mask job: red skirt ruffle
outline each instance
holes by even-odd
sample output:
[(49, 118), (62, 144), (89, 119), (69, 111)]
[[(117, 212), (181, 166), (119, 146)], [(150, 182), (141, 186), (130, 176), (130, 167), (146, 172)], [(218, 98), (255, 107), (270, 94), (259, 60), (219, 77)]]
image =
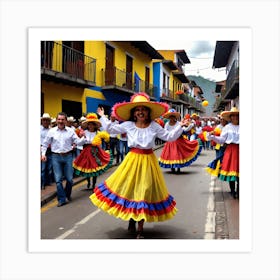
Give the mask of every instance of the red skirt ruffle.
[(197, 140), (192, 140), (192, 141), (185, 139), (182, 136), (175, 141), (165, 143), (161, 154), (159, 158), (159, 163), (161, 167), (166, 168), (177, 168), (184, 167), (189, 165), (196, 160), (201, 151), (202, 148)]
[(224, 154), (221, 165), (221, 168), (219, 174), (219, 179), (223, 180), (224, 181), (236, 181), (236, 180), (239, 176), (239, 145), (237, 144), (228, 144), (226, 148)]
[(89, 177), (98, 176), (106, 171), (112, 164), (113, 158), (112, 154), (108, 151), (104, 151), (103, 149), (98, 146), (87, 145), (83, 149), (79, 156), (74, 160), (73, 165), (74, 170), (75, 174), (76, 174), (80, 176)]

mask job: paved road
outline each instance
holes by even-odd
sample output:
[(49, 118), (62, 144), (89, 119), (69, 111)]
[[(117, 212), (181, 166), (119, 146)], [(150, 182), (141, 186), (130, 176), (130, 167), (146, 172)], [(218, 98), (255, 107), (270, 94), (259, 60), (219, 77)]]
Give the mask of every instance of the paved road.
[[(215, 155), (214, 151), (202, 151), (201, 155), (191, 166), (181, 169), (182, 174), (172, 174), (169, 169), (162, 169), (169, 191), (174, 197), (177, 203), (178, 212), (172, 220), (158, 223), (146, 223), (144, 228), (145, 230), (145, 238), (150, 239), (194, 239), (215, 238), (215, 199), (211, 187), (211, 179), (204, 169), (208, 162), (212, 160)], [(73, 201), (63, 207), (57, 208), (55, 199), (45, 205), (41, 209), (41, 239), (127, 239), (136, 237), (127, 231), (127, 222), (113, 217), (105, 213), (97, 208), (90, 202), (89, 197), (92, 191), (86, 188), (86, 182), (81, 182), (74, 187), (73, 192)], [(222, 219), (220, 214), (220, 238), (229, 238), (227, 219)], [(98, 182), (102, 181), (112, 173), (117, 167), (113, 167), (107, 172), (98, 178)], [(161, 149), (158, 149), (155, 153), (159, 156)]]

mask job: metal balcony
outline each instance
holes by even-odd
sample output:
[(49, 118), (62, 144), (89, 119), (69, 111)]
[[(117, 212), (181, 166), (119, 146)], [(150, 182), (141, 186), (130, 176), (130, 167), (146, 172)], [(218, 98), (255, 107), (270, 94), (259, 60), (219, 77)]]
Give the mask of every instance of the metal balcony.
[(205, 110), (199, 101), (196, 100), (196, 99), (185, 93), (180, 95), (179, 94), (179, 99), (187, 103), (188, 104), (188, 108), (190, 109), (194, 109), (200, 112), (205, 112)]
[(168, 98), (174, 100), (176, 96), (175, 95), (173, 91), (167, 88), (163, 88), (162, 91), (161, 97), (162, 96), (164, 98)]
[(230, 101), (229, 99), (225, 99), (226, 94), (227, 92), (225, 87), (221, 90), (219, 98), (218, 96), (217, 98), (216, 96), (216, 100), (213, 106), (213, 112), (217, 112), (224, 111), (224, 110), (226, 106)]
[(156, 95), (157, 87), (152, 84), (150, 84), (143, 80), (139, 80), (138, 84), (136, 81), (134, 84), (134, 91), (137, 92), (144, 92), (148, 94), (151, 98), (156, 98)]
[(96, 59), (83, 54), (83, 53), (74, 49), (59, 43), (52, 41), (41, 41), (41, 73), (44, 78), (72, 84), (79, 84), (83, 86), (92, 86), (96, 85)]
[(130, 95), (136, 92), (143, 92), (147, 93), (151, 98), (155, 97), (156, 89), (157, 89), (154, 85), (150, 84), (149, 85), (146, 81), (140, 80), (135, 80), (132, 73), (129, 73), (125, 71), (119, 69), (115, 67), (110, 68), (102, 69), (103, 74), (102, 77), (102, 85), (101, 85), (103, 90), (108, 90), (113, 89), (123, 93), (130, 94)]
[(233, 99), (239, 96), (239, 68), (237, 60), (235, 60), (232, 65), (226, 80), (226, 90), (225, 99)]

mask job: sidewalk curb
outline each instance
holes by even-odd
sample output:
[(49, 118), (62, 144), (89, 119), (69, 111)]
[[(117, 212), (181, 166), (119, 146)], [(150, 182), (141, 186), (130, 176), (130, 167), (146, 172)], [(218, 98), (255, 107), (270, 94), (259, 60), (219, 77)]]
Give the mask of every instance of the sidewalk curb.
[(239, 233), (239, 199), (233, 199), (230, 194), (228, 184), (228, 182), (217, 180), (215, 187), (215, 200), (216, 222), (216, 229), (215, 233), (216, 237), (215, 239), (239, 239), (240, 234)]
[(229, 239), (228, 219), (225, 206), (225, 198), (223, 190), (221, 186), (222, 183), (216, 178), (215, 181), (214, 191), (215, 201), (215, 207), (216, 217), (215, 224), (216, 222), (215, 229), (215, 239)]
[[(46, 195), (41, 198), (41, 207), (48, 203), (49, 202), (56, 197), (57, 193), (56, 191), (53, 192)], [(73, 186), (78, 184), (86, 180), (85, 176), (80, 178), (76, 178), (78, 179), (73, 182)]]

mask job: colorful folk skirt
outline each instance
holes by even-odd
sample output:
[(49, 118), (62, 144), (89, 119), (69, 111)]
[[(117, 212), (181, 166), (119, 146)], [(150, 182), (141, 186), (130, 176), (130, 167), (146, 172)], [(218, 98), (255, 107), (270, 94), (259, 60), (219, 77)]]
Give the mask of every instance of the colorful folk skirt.
[(237, 181), (239, 177), (239, 145), (237, 144), (230, 144), (228, 145), (227, 145), (223, 155), (221, 155), (215, 159), (215, 160), (208, 164), (206, 171), (213, 176), (217, 176), (220, 180), (229, 182), (232, 181)]
[(99, 147), (100, 146), (86, 145), (83, 149), (78, 157), (74, 160), (73, 165), (74, 170), (75, 174), (80, 176), (87, 177), (91, 177), (98, 176), (103, 173), (111, 166), (113, 161), (113, 157), (110, 151), (106, 151)]
[(158, 161), (159, 161), (159, 165), (164, 168), (180, 168), (188, 166), (194, 162), (198, 157), (201, 152), (202, 148), (197, 140), (193, 140), (191, 141), (186, 139), (182, 137), (181, 137), (176, 140), (177, 141), (167, 142), (165, 143), (161, 154)]
[(223, 155), (220, 155), (220, 156), (216, 158), (211, 162), (208, 165), (206, 169), (206, 170), (211, 176), (218, 177), (220, 172), (221, 165), (223, 157)]
[(225, 148), (225, 146), (220, 146), (218, 152), (218, 156), (211, 162), (207, 165), (206, 170), (211, 176), (218, 177), (220, 172), (221, 166), (221, 164), (223, 159)]
[(147, 222), (158, 222), (167, 220), (173, 218), (177, 211), (175, 207), (176, 203), (174, 199), (168, 192), (163, 175), (158, 164), (157, 158), (151, 149), (145, 150), (135, 148), (131, 148), (130, 151), (116, 170), (112, 175), (94, 189), (94, 193), (90, 197), (92, 203), (109, 214), (124, 220), (134, 219), (135, 221), (139, 221), (143, 219)]

